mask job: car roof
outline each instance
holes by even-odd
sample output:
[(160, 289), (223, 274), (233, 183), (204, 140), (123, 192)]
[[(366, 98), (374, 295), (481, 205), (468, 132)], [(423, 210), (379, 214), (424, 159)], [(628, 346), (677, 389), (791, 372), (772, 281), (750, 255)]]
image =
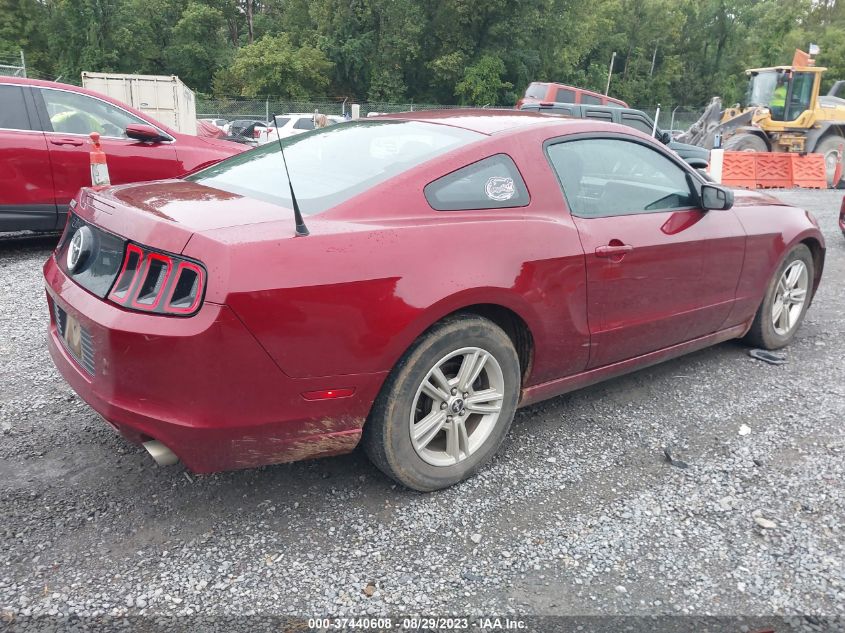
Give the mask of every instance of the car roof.
[(411, 120), (434, 123), (458, 127), (489, 135), (534, 125), (544, 125), (563, 122), (541, 114), (510, 109), (461, 108), (457, 109), (405, 112), (381, 115), (373, 118)]
[(579, 104), (564, 102), (539, 101), (539, 102), (523, 104), (521, 108), (527, 110), (533, 110), (547, 108), (561, 107), (571, 109), (582, 109), (587, 108), (594, 110), (609, 112), (617, 112), (643, 114), (648, 117), (649, 115), (643, 111), (633, 108), (620, 106), (596, 104)]

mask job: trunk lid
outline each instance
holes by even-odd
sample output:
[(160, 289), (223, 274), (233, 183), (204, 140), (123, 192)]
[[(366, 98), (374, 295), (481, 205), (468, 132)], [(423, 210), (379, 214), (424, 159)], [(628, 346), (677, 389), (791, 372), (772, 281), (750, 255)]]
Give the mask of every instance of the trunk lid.
[(108, 231), (144, 245), (174, 253), (181, 253), (191, 236), (195, 233), (231, 227), (248, 225), (293, 218), (292, 211), (281, 206), (208, 187), (198, 183), (181, 180), (167, 180), (147, 183), (111, 187), (99, 192), (85, 190), (75, 212), (84, 219)]

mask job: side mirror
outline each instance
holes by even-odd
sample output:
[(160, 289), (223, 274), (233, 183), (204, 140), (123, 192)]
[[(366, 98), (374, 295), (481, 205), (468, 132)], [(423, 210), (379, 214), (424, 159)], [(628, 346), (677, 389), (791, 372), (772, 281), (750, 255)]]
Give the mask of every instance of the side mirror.
[(130, 138), (144, 142), (154, 143), (169, 140), (169, 138), (162, 135), (157, 129), (152, 126), (144, 124), (130, 124), (126, 126), (125, 131), (126, 135)]
[(704, 210), (726, 210), (732, 208), (734, 201), (734, 193), (730, 190), (714, 184), (703, 184), (701, 190), (701, 205)]
[(663, 144), (667, 145), (673, 140), (671, 134), (667, 131), (659, 131), (658, 129), (657, 134), (658, 140), (660, 140)]

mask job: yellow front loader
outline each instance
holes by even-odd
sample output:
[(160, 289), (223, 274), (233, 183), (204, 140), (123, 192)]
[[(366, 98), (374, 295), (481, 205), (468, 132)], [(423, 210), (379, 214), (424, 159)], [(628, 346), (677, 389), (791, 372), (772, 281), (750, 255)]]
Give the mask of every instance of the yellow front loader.
[(845, 81), (837, 81), (825, 97), (820, 95), (821, 80), (826, 68), (816, 66), (810, 54), (796, 50), (792, 65), (750, 69), (746, 71), (749, 81), (744, 104), (722, 110), (720, 98), (714, 97), (703, 116), (678, 140), (708, 148), (721, 147), (726, 150), (741, 151), (819, 153), (825, 156), (828, 184), (832, 187), (836, 166), (840, 159), (840, 149), (845, 143), (845, 99), (838, 97), (839, 90), (845, 91)]

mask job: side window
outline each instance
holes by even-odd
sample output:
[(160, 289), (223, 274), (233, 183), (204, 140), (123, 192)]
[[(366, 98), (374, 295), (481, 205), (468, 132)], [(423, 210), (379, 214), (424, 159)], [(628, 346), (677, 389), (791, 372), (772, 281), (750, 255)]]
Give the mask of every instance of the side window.
[(148, 123), (113, 105), (86, 95), (54, 89), (44, 88), (40, 90), (43, 96), (52, 129), (55, 132), (69, 134), (89, 134), (96, 131), (105, 137), (126, 138), (125, 127), (130, 124), (146, 124)]
[(812, 95), (812, 91), (814, 80), (814, 73), (794, 73), (792, 83), (792, 90), (789, 101), (786, 105), (786, 113), (783, 120), (790, 121), (797, 119), (803, 112), (809, 108)]
[(31, 130), (32, 128), (28, 116), (24, 98), (23, 87), (12, 85), (0, 85), (0, 128), (18, 130)]
[(296, 121), (296, 122), (293, 126), (294, 129), (312, 130), (315, 127), (314, 122), (311, 118), (302, 117)]
[(575, 92), (570, 89), (557, 88), (556, 93), (555, 102), (564, 103), (575, 103)]
[(511, 158), (503, 154), (498, 154), (469, 165), (428, 184), (423, 192), (432, 208), (442, 211), (520, 207), (527, 205), (530, 201), (529, 194), (520, 174)]
[(584, 118), (600, 120), (603, 121), (612, 122), (613, 118), (611, 113), (609, 112), (598, 110), (586, 110)]
[(572, 114), (572, 108), (561, 106), (542, 106), (538, 108), (541, 113), (546, 114), (557, 114), (571, 116)]
[(636, 214), (697, 206), (697, 197), (692, 192), (684, 169), (656, 150), (639, 143), (620, 139), (595, 138), (561, 142), (547, 147), (548, 158), (559, 179), (571, 212), (578, 217), (592, 218)]
[(598, 97), (587, 94), (582, 93), (581, 96), (580, 103), (584, 104), (593, 105), (602, 105), (602, 100)]
[(651, 136), (653, 128), (649, 123), (640, 116), (623, 114), (621, 122), (626, 125)]

